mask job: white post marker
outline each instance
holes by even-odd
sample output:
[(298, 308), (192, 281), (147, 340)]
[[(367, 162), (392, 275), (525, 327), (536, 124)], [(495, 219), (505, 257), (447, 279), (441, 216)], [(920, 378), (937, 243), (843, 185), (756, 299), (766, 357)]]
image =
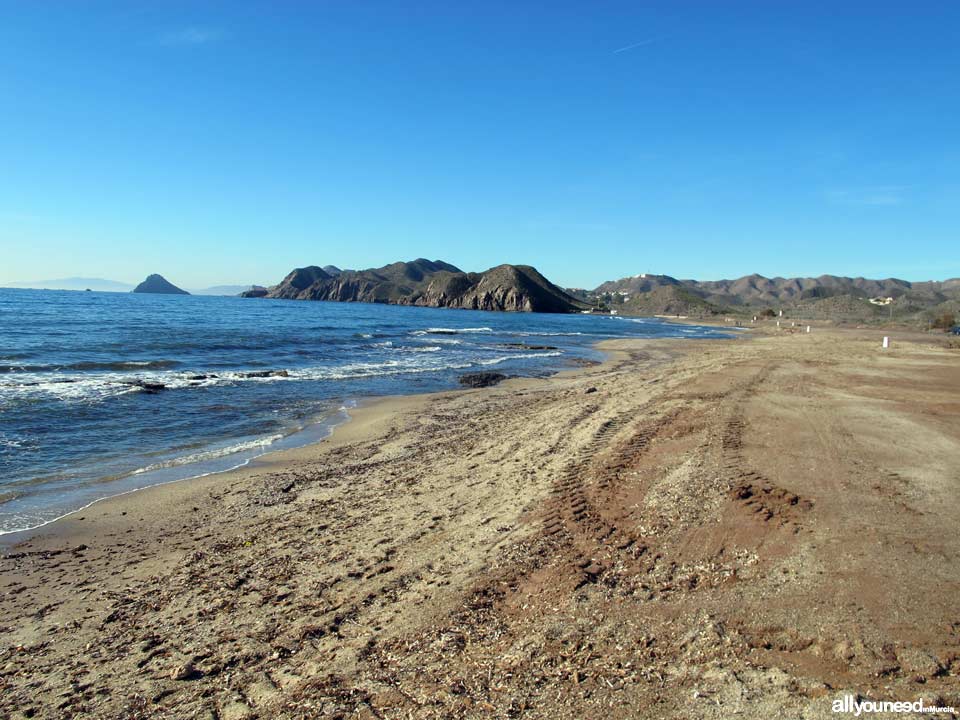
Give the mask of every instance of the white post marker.
[(778, 320), (776, 324), (779, 329), (780, 326), (780, 321)]
[(889, 337), (884, 335), (883, 339), (882, 346), (886, 350), (889, 346)]
[(811, 329), (811, 326), (807, 325), (809, 326), (806, 326), (806, 332), (809, 333), (810, 333)]

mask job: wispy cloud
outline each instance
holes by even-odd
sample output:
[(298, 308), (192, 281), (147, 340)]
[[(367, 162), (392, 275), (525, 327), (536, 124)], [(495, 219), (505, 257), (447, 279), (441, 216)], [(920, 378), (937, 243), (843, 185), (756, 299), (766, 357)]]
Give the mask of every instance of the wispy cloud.
[(161, 33), (158, 37), (158, 40), (161, 45), (173, 46), (199, 46), (208, 44), (214, 42), (222, 37), (222, 32), (216, 29), (192, 26)]
[(655, 38), (650, 38), (617, 49), (612, 51), (612, 54), (617, 54), (622, 53), (641, 47), (651, 44), (655, 42)]
[(907, 187), (890, 185), (888, 186), (874, 186), (847, 188), (835, 188), (826, 191), (825, 196), (827, 201), (832, 204), (839, 205), (868, 206), (896, 206), (904, 203)]

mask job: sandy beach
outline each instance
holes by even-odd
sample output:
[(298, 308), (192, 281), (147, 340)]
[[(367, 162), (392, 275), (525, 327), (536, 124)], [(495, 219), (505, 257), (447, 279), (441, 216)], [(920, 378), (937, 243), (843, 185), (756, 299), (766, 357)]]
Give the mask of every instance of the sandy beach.
[(811, 334), (758, 331), (736, 340), (617, 340), (606, 344), (608, 362), (546, 379), (515, 379), (494, 388), (384, 399), (362, 408), (326, 442), (265, 457), (243, 470), (157, 487), (102, 502), (0, 548), (0, 716), (14, 718), (706, 718), (833, 717), (831, 702), (845, 695), (960, 707), (960, 540), (955, 527), (960, 487), (960, 354), (939, 336), (903, 333), (881, 352), (881, 331), (816, 329)]

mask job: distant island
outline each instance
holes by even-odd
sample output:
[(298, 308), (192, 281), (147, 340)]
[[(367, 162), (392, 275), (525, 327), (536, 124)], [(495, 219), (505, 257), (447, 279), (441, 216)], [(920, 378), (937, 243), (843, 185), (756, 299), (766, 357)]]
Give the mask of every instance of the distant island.
[(552, 283), (531, 266), (503, 264), (480, 273), (466, 272), (451, 264), (439, 260), (431, 261), (422, 258), (408, 262), (398, 262), (379, 268), (363, 270), (341, 270), (333, 266), (311, 266), (295, 269), (277, 285), (270, 288), (257, 288), (241, 294), (247, 297), (377, 303), (499, 311), (562, 313), (577, 312), (588, 309), (588, 305)]
[(136, 293), (165, 294), (186, 295), (191, 294), (177, 287), (158, 274), (151, 274), (145, 280), (135, 287), (131, 292)]

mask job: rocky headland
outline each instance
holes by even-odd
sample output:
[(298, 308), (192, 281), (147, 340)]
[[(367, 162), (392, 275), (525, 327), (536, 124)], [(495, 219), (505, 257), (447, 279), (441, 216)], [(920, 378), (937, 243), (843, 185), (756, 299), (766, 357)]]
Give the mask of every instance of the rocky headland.
[(259, 290), (243, 293), (243, 297), (260, 297), (305, 300), (322, 300), (346, 302), (360, 302), (502, 311), (566, 313), (579, 311), (587, 306), (548, 280), (532, 266), (503, 264), (481, 273), (465, 272), (448, 263), (419, 259), (409, 262), (398, 262), (380, 268), (363, 270), (341, 270), (332, 266), (310, 266), (293, 270), (282, 282), (264, 292)]

